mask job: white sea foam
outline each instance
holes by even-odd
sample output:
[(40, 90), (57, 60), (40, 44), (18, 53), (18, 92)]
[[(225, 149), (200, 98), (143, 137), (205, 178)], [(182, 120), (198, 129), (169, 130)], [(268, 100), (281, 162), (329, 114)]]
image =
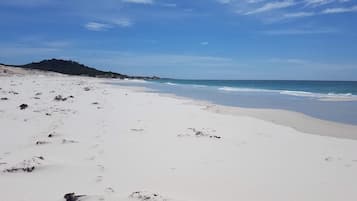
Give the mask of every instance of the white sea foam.
[(278, 90), (260, 89), (249, 88), (229, 87), (220, 87), (219, 90), (230, 92), (263, 92), (278, 93), (284, 95), (296, 96), (301, 97), (307, 97), (316, 98), (322, 100), (331, 100), (331, 101), (335, 100), (342, 101), (357, 100), (357, 95), (354, 95), (350, 93), (329, 93), (327, 94), (310, 92), (302, 91), (282, 90)]
[(165, 84), (173, 86), (177, 86), (178, 84), (173, 83), (169, 82), (166, 82)]
[(230, 87), (221, 87), (217, 89), (220, 89), (218, 90), (227, 91), (243, 92), (279, 92), (278, 90), (274, 90), (262, 89), (246, 88)]
[(128, 82), (135, 83), (147, 83), (147, 81), (138, 79), (131, 79), (125, 78), (124, 80)]
[(281, 91), (280, 94), (296, 96), (306, 97), (310, 97), (322, 99), (331, 99), (335, 98), (338, 99), (342, 99), (346, 98), (347, 99), (357, 99), (357, 96), (350, 93), (330, 93), (326, 94), (320, 93), (316, 93), (301, 91)]
[[(301, 91), (294, 91), (284, 90), (279, 92), (280, 94), (289, 95), (295, 96), (308, 97), (316, 97), (318, 98), (322, 96), (323, 94), (309, 92)], [(327, 95), (326, 93), (325, 95)]]

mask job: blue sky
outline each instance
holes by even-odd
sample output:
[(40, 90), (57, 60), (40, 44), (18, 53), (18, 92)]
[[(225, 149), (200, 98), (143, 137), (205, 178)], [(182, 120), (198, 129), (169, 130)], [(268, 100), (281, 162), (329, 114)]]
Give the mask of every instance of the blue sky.
[(207, 0), (105, 0), (99, 1), (77, 0), (0, 0), (0, 63), (19, 64), (50, 58), (72, 59), (97, 68), (135, 75), (155, 75), (163, 77), (214, 79), (302, 79), (337, 80), (357, 80), (357, 0)]

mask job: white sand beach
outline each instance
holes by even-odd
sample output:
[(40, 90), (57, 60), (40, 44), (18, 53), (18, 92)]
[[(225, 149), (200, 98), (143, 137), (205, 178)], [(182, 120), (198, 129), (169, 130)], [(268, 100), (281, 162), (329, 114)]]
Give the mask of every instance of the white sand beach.
[[(63, 201), (65, 194), (73, 192), (77, 195), (86, 195), (78, 200), (133, 201), (312, 201), (357, 201), (357, 152), (356, 127), (325, 122), (298, 114), (275, 110), (270, 111), (271, 116), (264, 118), (253, 111), (235, 112), (226, 107), (207, 105), (187, 99), (168, 97), (149, 92), (105, 84), (105, 79), (68, 76), (52, 73), (45, 74), (37, 71), (25, 71), (2, 68), (0, 78), (0, 201)], [(309, 122), (306, 130), (294, 129), (292, 123), (301, 128), (305, 122)], [(270, 118), (282, 120), (276, 122), (264, 120)]]

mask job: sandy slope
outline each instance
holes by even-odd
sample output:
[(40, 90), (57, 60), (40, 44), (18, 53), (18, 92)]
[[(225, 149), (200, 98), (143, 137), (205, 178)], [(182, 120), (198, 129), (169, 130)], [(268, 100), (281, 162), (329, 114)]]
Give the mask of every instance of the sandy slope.
[[(0, 77), (0, 98), (8, 97), (8, 100), (0, 100), (0, 200), (9, 201), (61, 201), (66, 193), (74, 192), (89, 195), (82, 200), (111, 200), (115, 201), (134, 200), (160, 201), (164, 200), (191, 201), (331, 201), (357, 201), (357, 141), (302, 133), (288, 127), (246, 116), (229, 115), (216, 113), (206, 110), (204, 106), (188, 104), (188, 100), (163, 97), (153, 93), (138, 92), (125, 88), (102, 84), (102, 79), (32, 74), (34, 75)], [(2, 172), (6, 170), (26, 167), (36, 167), (32, 172)], [(68, 98), (64, 101), (54, 101), (56, 95)], [(28, 103), (28, 108), (20, 110), (19, 105)]]

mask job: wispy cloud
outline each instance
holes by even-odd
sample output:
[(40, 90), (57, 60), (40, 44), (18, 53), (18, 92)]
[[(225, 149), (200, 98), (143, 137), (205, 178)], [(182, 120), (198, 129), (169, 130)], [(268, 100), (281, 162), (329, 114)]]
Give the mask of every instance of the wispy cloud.
[(203, 41), (205, 42), (201, 42), (200, 45), (205, 46), (209, 44), (207, 41)]
[(161, 5), (164, 7), (168, 7), (173, 8), (177, 7), (177, 4), (175, 3), (162, 3)]
[(306, 64), (311, 62), (308, 61), (303, 59), (291, 58), (272, 58), (268, 60), (268, 62), (275, 63), (281, 63), (296, 64)]
[(110, 22), (105, 23), (93, 22), (88, 22), (84, 27), (89, 30), (92, 31), (104, 31), (117, 27), (129, 27), (133, 25), (133, 22), (128, 18), (118, 18), (116, 19), (111, 19)]
[(317, 12), (303, 12), (287, 13), (283, 14), (283, 18), (298, 18), (309, 17), (318, 15), (335, 14), (353, 12), (357, 12), (357, 6), (353, 6), (351, 7), (341, 7), (331, 8), (327, 8), (321, 11)]
[(232, 2), (232, 0), (217, 0), (218, 3), (224, 4), (228, 4)]
[[(238, 14), (247, 16), (252, 15), (256, 16), (266, 23), (270, 23), (279, 22), (283, 20), (288, 20), (317, 16), (321, 15), (342, 13), (355, 12), (357, 11), (357, 5), (347, 7), (342, 5), (350, 4), (352, 0), (279, 0), (236, 0), (217, 0), (215, 1), (227, 7), (234, 10)], [(330, 8), (327, 7), (329, 4)]]
[(248, 15), (260, 13), (274, 10), (279, 9), (290, 7), (295, 5), (296, 3), (292, 0), (288, 0), (284, 1), (270, 2), (265, 4), (261, 7), (257, 8), (257, 9), (246, 12), (245, 15)]
[(115, 19), (111, 20), (113, 21), (113, 25), (114, 24), (121, 27), (128, 27), (133, 25), (133, 23), (131, 19), (127, 18), (117, 18), (119, 19)]
[(340, 13), (353, 12), (357, 12), (357, 6), (354, 6), (350, 7), (342, 7), (332, 8), (328, 8), (322, 11), (321, 13), (324, 14), (335, 14)]
[(315, 7), (325, 5), (333, 2), (336, 0), (305, 0), (305, 4), (306, 6), (310, 6)]
[(37, 7), (45, 5), (50, 5), (48, 4), (56, 3), (52, 0), (12, 0), (6, 1), (6, 0), (4, 1), (0, 1), (0, 5), (6, 5), (22, 7)]
[(112, 26), (108, 24), (101, 23), (95, 22), (90, 22), (86, 24), (85, 23), (85, 28), (91, 31), (104, 31), (109, 29), (113, 27)]
[(109, 64), (116, 66), (140, 67), (151, 66), (160, 67), (181, 66), (187, 66), (194, 67), (192, 66), (200, 67), (221, 66), (234, 65), (235, 61), (230, 58), (224, 57), (207, 56), (195, 55), (171, 54), (163, 54), (157, 53), (149, 54), (145, 54), (131, 52), (111, 51), (103, 51), (97, 50), (96, 54), (101, 55), (101, 58), (87, 58), (91, 61), (100, 64)]
[(313, 28), (315, 29), (307, 28), (303, 28), (299, 29), (285, 29), (271, 30), (263, 31), (264, 34), (271, 35), (304, 35), (321, 34), (326, 34), (339, 33), (340, 31), (335, 29), (327, 28)]
[(285, 13), (283, 16), (286, 18), (296, 18), (307, 17), (315, 15), (317, 13), (311, 12), (296, 12), (294, 13)]
[(122, 0), (122, 2), (127, 3), (144, 4), (152, 4), (155, 2), (152, 0)]

